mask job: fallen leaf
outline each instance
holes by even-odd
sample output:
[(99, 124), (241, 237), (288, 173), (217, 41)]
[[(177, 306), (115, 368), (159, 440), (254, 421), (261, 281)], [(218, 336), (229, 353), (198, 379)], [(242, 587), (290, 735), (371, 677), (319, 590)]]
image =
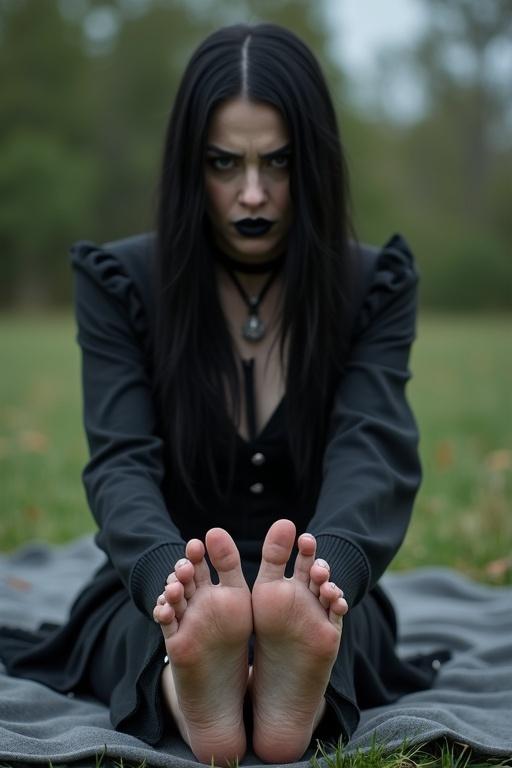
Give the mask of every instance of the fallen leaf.
[(512, 469), (512, 451), (507, 449), (499, 449), (488, 454), (485, 459), (485, 464), (488, 469), (493, 472), (502, 472), (509, 469)]
[(488, 577), (495, 579), (501, 579), (507, 575), (512, 569), (512, 557), (503, 557), (490, 562), (485, 567), (485, 572)]
[(48, 439), (43, 433), (36, 431), (25, 431), (18, 434), (18, 442), (21, 448), (27, 452), (32, 453), (42, 453), (46, 452), (48, 445)]
[(29, 505), (24, 507), (22, 511), (25, 518), (33, 522), (38, 520), (42, 517), (43, 512), (41, 508), (35, 505)]
[(24, 592), (28, 591), (32, 588), (32, 584), (28, 581), (18, 577), (8, 576), (4, 578), (8, 586), (15, 590)]
[(442, 470), (449, 468), (454, 464), (454, 447), (452, 441), (446, 440), (442, 440), (435, 447), (435, 451), (434, 455), (436, 466)]

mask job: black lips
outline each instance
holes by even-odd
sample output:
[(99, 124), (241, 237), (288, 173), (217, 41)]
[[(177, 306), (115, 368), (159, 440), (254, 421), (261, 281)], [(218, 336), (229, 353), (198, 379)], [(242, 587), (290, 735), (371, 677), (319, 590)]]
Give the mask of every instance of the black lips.
[(245, 237), (258, 237), (267, 233), (273, 225), (273, 221), (262, 218), (258, 218), (254, 219), (250, 218), (245, 218), (233, 223), (236, 229), (237, 229), (238, 233)]

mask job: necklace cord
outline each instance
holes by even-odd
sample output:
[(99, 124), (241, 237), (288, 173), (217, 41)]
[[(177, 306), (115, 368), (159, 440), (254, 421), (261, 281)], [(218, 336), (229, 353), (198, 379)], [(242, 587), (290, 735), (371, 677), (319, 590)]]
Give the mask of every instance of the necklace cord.
[(258, 294), (252, 297), (250, 297), (234, 272), (228, 269), (225, 270), (236, 287), (247, 306), (250, 314), (257, 314), (257, 311), (264, 297), (277, 276), (279, 269), (276, 269), (271, 273)]
[(247, 340), (253, 342), (258, 341), (264, 337), (265, 333), (265, 325), (260, 318), (258, 312), (260, 305), (272, 284), (275, 280), (284, 262), (284, 256), (272, 261), (278, 262), (268, 277), (258, 294), (254, 296), (249, 296), (234, 271), (224, 262), (222, 265), (235, 286), (246, 305), (248, 309), (248, 317), (242, 328), (242, 336)]

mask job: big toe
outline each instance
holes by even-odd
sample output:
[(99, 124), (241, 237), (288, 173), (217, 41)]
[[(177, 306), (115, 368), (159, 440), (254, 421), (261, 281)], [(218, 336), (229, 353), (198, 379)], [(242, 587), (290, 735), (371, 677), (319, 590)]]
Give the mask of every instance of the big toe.
[(240, 554), (234, 541), (230, 535), (222, 528), (213, 528), (207, 532), (205, 540), (208, 553), (211, 562), (218, 574), (221, 586), (238, 587), (246, 586), (241, 566)]
[(293, 548), (296, 534), (296, 529), (294, 524), (290, 520), (284, 519), (280, 519), (272, 524), (267, 533), (263, 544), (262, 553), (262, 558), (258, 574), (257, 581), (262, 582), (277, 580), (283, 578), (285, 573), (285, 569)]

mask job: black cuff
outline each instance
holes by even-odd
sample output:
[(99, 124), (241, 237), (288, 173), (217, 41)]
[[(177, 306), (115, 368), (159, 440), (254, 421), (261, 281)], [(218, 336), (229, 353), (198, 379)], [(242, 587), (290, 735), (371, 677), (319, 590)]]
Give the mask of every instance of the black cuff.
[(317, 546), (316, 556), (325, 559), (330, 565), (330, 580), (336, 583), (343, 591), (350, 609), (360, 601), (368, 589), (370, 578), (370, 570), (368, 562), (362, 551), (355, 545), (346, 539), (330, 534), (316, 534)]
[(161, 594), (165, 586), (167, 577), (174, 569), (175, 562), (185, 556), (185, 542), (181, 543), (165, 543), (146, 552), (138, 561), (131, 572), (130, 583), (130, 589), (133, 601), (142, 612), (152, 618), (153, 610), (156, 604), (157, 597)]

